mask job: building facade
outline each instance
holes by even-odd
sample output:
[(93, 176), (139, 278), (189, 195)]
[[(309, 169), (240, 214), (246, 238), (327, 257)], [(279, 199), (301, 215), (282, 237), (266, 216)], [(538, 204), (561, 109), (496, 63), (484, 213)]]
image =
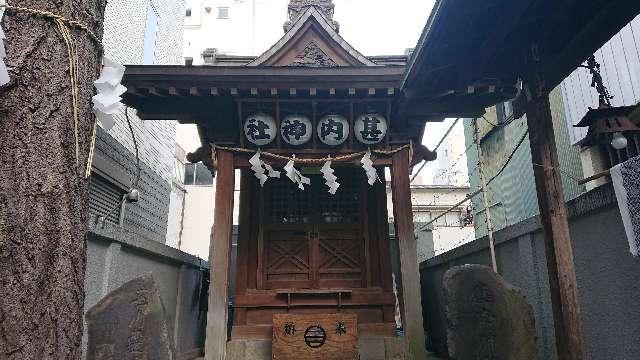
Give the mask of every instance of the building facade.
[[(640, 101), (640, 17), (636, 17), (594, 54), (595, 59), (601, 66), (600, 71), (604, 84), (613, 97), (610, 104), (615, 107), (637, 105)], [(563, 99), (567, 108), (566, 117), (571, 143), (576, 144), (585, 138), (588, 127), (574, 127), (585, 115), (590, 108), (598, 108), (598, 92), (590, 86), (592, 77), (587, 68), (577, 68), (561, 84)], [(579, 147), (585, 177), (593, 175), (609, 168), (612, 163), (611, 158), (608, 153), (613, 151), (602, 151), (601, 147)], [(604, 177), (587, 183), (585, 187), (589, 190), (608, 182), (608, 178)], [(636, 133), (635, 145), (640, 139)], [(640, 148), (636, 148), (636, 154)]]
[[(578, 67), (557, 87), (550, 93), (550, 100), (565, 199), (567, 201), (575, 198), (586, 190), (606, 182), (606, 178), (580, 186), (577, 181), (594, 174), (597, 165), (589, 152), (582, 150), (577, 143), (585, 137), (587, 128), (574, 128), (589, 109), (598, 107), (598, 93), (591, 85), (592, 78), (587, 69)], [(528, 136), (526, 138), (502, 173), (487, 187), (494, 231), (538, 215), (538, 209)], [(636, 105), (640, 100), (640, 28), (640, 17), (636, 17), (594, 54), (601, 66), (604, 83), (613, 96), (612, 106)], [(526, 116), (514, 120), (510, 103), (504, 103), (490, 109), (483, 119), (478, 120), (482, 158), (482, 167), (486, 178), (490, 179), (500, 170), (510, 152), (514, 149), (527, 127)], [(473, 146), (474, 132), (473, 121), (468, 118), (465, 122), (465, 140), (469, 149), (467, 165), (472, 189), (478, 189), (480, 185), (477, 149)], [(487, 230), (482, 195), (473, 198), (476, 232), (477, 237), (486, 235)]]
[[(494, 230), (499, 230), (539, 214), (528, 135), (524, 135), (527, 129), (527, 116), (514, 119), (510, 104), (506, 103), (491, 108), (483, 118), (475, 119), (466, 119), (464, 123), (466, 144), (469, 149), (467, 153), (467, 164), (472, 192), (481, 188), (479, 172), (478, 152), (474, 142), (476, 137), (474, 133), (476, 123), (479, 135), (478, 139), (482, 153), (480, 165), (486, 181), (497, 175), (511, 155), (512, 157), (507, 166), (486, 188), (492, 223)], [(555, 135), (565, 199), (570, 200), (581, 194), (585, 188), (576, 182), (583, 177), (578, 148), (571, 144), (565, 115), (566, 111), (560, 86), (550, 93), (550, 99)], [(472, 199), (476, 237), (487, 235), (486, 216), (482, 193)], [(517, 145), (524, 136), (521, 145), (515, 150)]]
[[(175, 173), (175, 121), (141, 121), (132, 110), (128, 110), (128, 116), (136, 139), (135, 146), (124, 111), (117, 115), (114, 127), (107, 131), (98, 127), (90, 188), (89, 202), (90, 214), (94, 220), (104, 216), (108, 222), (115, 223), (146, 237), (164, 243), (166, 238), (170, 202)], [(103, 43), (106, 57), (124, 65), (139, 64), (178, 64), (182, 62), (181, 45), (184, 2), (179, 0), (145, 0), (125, 1), (117, 0), (108, 2), (105, 14)], [(138, 150), (140, 166), (140, 178), (138, 184), (141, 199), (136, 203), (122, 203), (122, 198), (133, 185), (137, 174), (136, 145)]]
[[(464, 199), (469, 191), (469, 186), (441, 185), (415, 185), (411, 184), (411, 197), (413, 217), (418, 244), (418, 260), (421, 262), (462, 245), (475, 239), (474, 229), (471, 216), (469, 218), (470, 203), (466, 202), (447, 212), (451, 207)], [(391, 188), (387, 186), (387, 196), (388, 214), (393, 214), (391, 195)], [(430, 225), (425, 227), (424, 225), (440, 216)], [(394, 218), (390, 217), (389, 222), (393, 224)], [(445, 212), (444, 216), (440, 217)]]
[(183, 51), (185, 63), (191, 63), (195, 65), (201, 65), (205, 63), (203, 53), (210, 59), (217, 54), (222, 54), (234, 56), (253, 55), (263, 52), (265, 44), (272, 44), (281, 36), (281, 30), (274, 23), (274, 19), (285, 19), (288, 0), (187, 0), (184, 16), (184, 42)]
[(449, 134), (445, 136), (437, 150), (438, 154), (438, 158), (435, 162), (432, 172), (432, 180), (429, 184), (440, 185), (447, 185), (451, 186), (464, 187), (469, 185), (469, 180), (466, 163), (467, 163), (463, 121), (461, 120), (454, 125)]

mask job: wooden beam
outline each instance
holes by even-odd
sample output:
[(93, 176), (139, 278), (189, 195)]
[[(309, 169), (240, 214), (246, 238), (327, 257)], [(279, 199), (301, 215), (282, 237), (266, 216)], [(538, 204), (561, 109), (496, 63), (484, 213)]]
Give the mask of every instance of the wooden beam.
[(395, 230), (399, 250), (400, 266), (400, 279), (402, 294), (401, 298), (402, 304), (402, 321), (406, 339), (409, 358), (419, 360), (426, 359), (425, 340), (422, 311), (420, 277), (417, 256), (417, 244), (414, 229), (410, 190), (409, 150), (405, 149), (393, 154), (391, 171), (392, 183), (392, 195)]
[(215, 202), (214, 221), (209, 257), (211, 279), (209, 289), (205, 350), (205, 360), (224, 360), (226, 355), (228, 303), (229, 270), (232, 239), (234, 195), (234, 157), (232, 153), (225, 151), (217, 151), (217, 172)]
[(584, 340), (578, 295), (578, 287), (576, 278), (567, 212), (563, 191), (548, 94), (545, 93), (532, 101), (527, 112), (527, 118), (529, 130), (531, 153), (541, 220), (543, 228), (546, 259), (554, 322), (557, 353), (560, 360), (582, 360), (586, 359)]

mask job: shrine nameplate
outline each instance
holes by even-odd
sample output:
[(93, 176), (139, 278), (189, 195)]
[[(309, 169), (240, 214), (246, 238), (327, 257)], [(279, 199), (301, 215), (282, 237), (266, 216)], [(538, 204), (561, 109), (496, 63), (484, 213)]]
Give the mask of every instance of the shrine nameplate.
[(276, 360), (349, 360), (358, 359), (359, 355), (357, 343), (358, 339), (357, 315), (353, 314), (274, 314), (273, 319), (273, 333), (272, 358)]

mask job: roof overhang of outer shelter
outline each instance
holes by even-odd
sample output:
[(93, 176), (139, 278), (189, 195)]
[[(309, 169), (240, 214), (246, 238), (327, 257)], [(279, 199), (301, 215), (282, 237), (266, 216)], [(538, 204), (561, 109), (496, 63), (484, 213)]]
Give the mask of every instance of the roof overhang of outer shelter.
[(405, 113), (422, 113), (436, 105), (437, 110), (449, 116), (466, 116), (484, 113), (484, 108), (511, 97), (517, 81), (530, 70), (526, 60), (534, 43), (542, 62), (542, 69), (548, 89), (555, 87), (582, 62), (599, 48), (640, 12), (640, 0), (492, 0), (438, 0), (435, 5), (409, 63), (400, 88), (407, 98), (402, 108)]

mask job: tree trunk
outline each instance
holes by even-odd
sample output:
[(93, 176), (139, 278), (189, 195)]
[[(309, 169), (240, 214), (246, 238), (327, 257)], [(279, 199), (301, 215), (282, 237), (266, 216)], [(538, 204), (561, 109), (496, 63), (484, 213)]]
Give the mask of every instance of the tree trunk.
[[(2, 22), (7, 38), (7, 65), (10, 69), (11, 82), (0, 89), (0, 359), (79, 359), (81, 354), (86, 256), (87, 208), (87, 181), (84, 176), (95, 117), (92, 112), (91, 98), (94, 94), (92, 83), (99, 73), (101, 55), (98, 45), (83, 31), (72, 27), (71, 32), (76, 42), (78, 57), (79, 116), (78, 131), (80, 155), (76, 166), (76, 151), (67, 48), (53, 21), (8, 9)], [(84, 23), (101, 39), (105, 0), (74, 1), (70, 0), (13, 0), (10, 5), (48, 11)]]

